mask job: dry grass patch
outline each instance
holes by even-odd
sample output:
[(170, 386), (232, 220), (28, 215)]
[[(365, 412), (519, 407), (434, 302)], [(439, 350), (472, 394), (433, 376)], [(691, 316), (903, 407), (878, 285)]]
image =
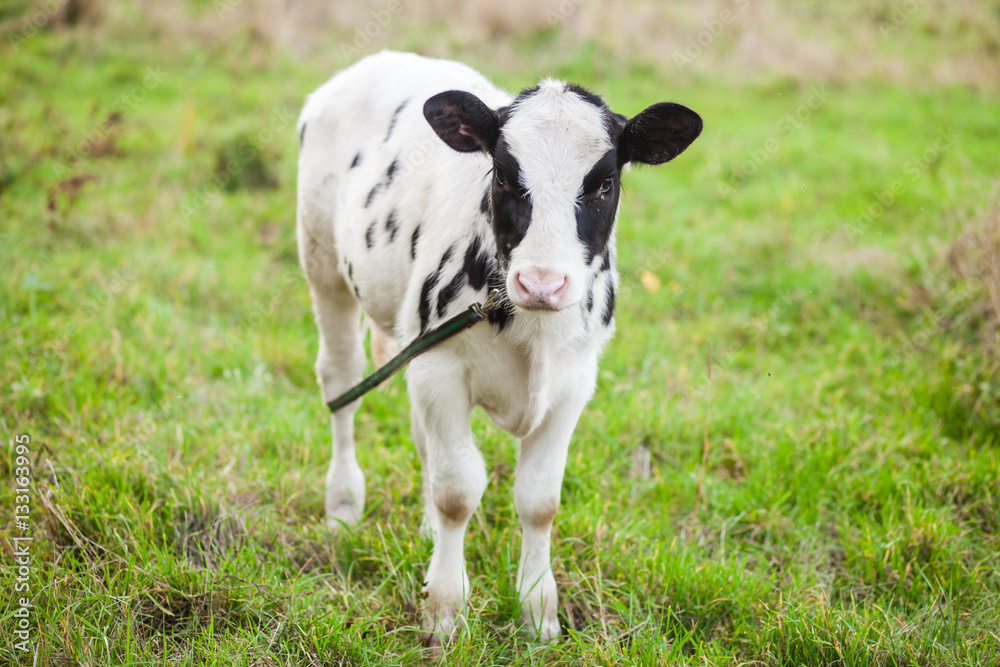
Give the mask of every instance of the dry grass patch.
[(948, 266), (959, 281), (963, 282), (968, 293), (967, 312), (972, 320), (982, 324), (981, 336), (985, 349), (995, 355), (1000, 353), (1000, 258), (1000, 197), (994, 197), (994, 202), (986, 211), (979, 220), (967, 225), (967, 229), (947, 250), (946, 257)]

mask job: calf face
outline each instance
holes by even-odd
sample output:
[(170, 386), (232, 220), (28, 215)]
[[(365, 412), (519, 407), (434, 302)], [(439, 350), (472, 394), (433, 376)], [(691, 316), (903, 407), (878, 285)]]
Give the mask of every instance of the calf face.
[(661, 164), (679, 155), (701, 133), (702, 123), (699, 115), (679, 104), (658, 103), (630, 119), (611, 111), (602, 99), (582, 88), (549, 80), (521, 93), (507, 106), (492, 110), (471, 92), (449, 91), (432, 96), (424, 105), (424, 116), (440, 138), (454, 150), (462, 152), (485, 151), (493, 160), (492, 178), (487, 195), (499, 266), (503, 273), (506, 294), (512, 304), (524, 310), (557, 311), (576, 305), (584, 298), (588, 276), (606, 257), (619, 202), (622, 170), (627, 163)]

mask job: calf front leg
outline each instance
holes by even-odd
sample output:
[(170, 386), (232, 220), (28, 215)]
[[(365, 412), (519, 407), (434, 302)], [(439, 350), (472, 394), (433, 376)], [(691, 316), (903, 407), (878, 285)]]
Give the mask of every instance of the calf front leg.
[(555, 580), (551, 569), (550, 540), (551, 527), (560, 502), (560, 493), (570, 439), (585, 400), (565, 401), (553, 410), (537, 430), (522, 440), (514, 488), (515, 506), (522, 523), (522, 545), (517, 578), (517, 585), (522, 611), (522, 621), (534, 630), (541, 640), (546, 641), (559, 635), (558, 598)]
[(426, 599), (425, 640), (429, 646), (439, 646), (452, 638), (457, 627), (457, 616), (463, 608), (470, 587), (464, 557), (464, 539), (468, 521), (478, 505), (487, 484), (485, 464), (475, 445), (469, 422), (471, 406), (460, 363), (446, 351), (427, 354), (409, 369), (408, 380), (416, 427), (423, 437), (423, 458), (425, 485), (425, 500), (433, 506), (426, 509), (434, 542), (433, 551), (426, 578)]

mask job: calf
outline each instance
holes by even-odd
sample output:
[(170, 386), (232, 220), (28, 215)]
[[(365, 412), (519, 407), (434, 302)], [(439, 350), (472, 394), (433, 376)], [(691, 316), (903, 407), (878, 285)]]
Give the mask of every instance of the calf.
[[(617, 279), (614, 238), (623, 167), (631, 163), (660, 164), (677, 156), (700, 134), (700, 116), (677, 103), (654, 104), (630, 120), (611, 111), (602, 99), (580, 87), (548, 79), (512, 98), (465, 65), (384, 51), (343, 70), (309, 97), (299, 120), (298, 243), (319, 330), (317, 373), (324, 401), (330, 401), (361, 380), (365, 362), (361, 313), (372, 326), (373, 349), (385, 349), (388, 340), (404, 344), (499, 289), (502, 306), (481, 323), (412, 361), (406, 373), (414, 441), (423, 466), (425, 523), (435, 545), (426, 576), (428, 642), (435, 645), (451, 636), (470, 587), (462, 549), (467, 523), (487, 485), (487, 473), (470, 427), (470, 411), (477, 405), (521, 442), (513, 494), (523, 533), (517, 583), (524, 618), (544, 640), (559, 635), (556, 586), (550, 565), (550, 531), (557, 507), (571, 433), (595, 386), (599, 354), (613, 332)], [(364, 476), (356, 460), (352, 421), (360, 400), (332, 414), (333, 455), (326, 479), (326, 511), (330, 525), (353, 524), (362, 516), (365, 497)]]

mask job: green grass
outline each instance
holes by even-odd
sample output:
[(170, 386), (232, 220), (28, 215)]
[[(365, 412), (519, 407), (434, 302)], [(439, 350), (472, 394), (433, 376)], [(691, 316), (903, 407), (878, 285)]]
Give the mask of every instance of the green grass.
[[(1000, 164), (996, 93), (960, 86), (827, 83), (824, 101), (796, 129), (780, 123), (813, 96), (812, 84), (765, 77), (740, 83), (623, 63), (589, 48), (570, 58), (551, 53), (544, 36), (520, 46), (540, 58), (523, 68), (499, 70), (472, 55), (473, 63), (513, 90), (549, 73), (590, 85), (629, 115), (666, 97), (702, 113), (706, 132), (675, 164), (629, 173), (618, 233), (622, 287), (616, 337), (602, 360), (598, 390), (577, 427), (552, 546), (564, 636), (543, 646), (517, 632), (516, 565), (519, 532), (511, 494), (516, 443), (477, 412), (475, 423), (492, 481), (468, 531), (467, 554), (473, 586), (467, 629), (448, 653), (452, 664), (987, 665), (1000, 663), (1000, 402), (995, 363), (981, 345), (983, 323), (959, 317), (968, 304), (940, 258), (944, 247), (992, 203)], [(432, 662), (419, 646), (417, 626), (430, 544), (419, 537), (420, 478), (401, 377), (367, 398), (357, 418), (358, 455), (369, 479), (367, 517), (354, 531), (333, 536), (323, 525), (322, 488), (329, 452), (327, 417), (311, 372), (317, 340), (294, 242), (295, 117), (304, 96), (333, 72), (329, 64), (261, 50), (251, 35), (206, 44), (134, 29), (140, 37), (80, 28), (41, 33), (4, 52), (0, 81), (0, 320), (1, 546), (7, 563), (13, 555), (15, 435), (31, 436), (32, 643), (41, 664), (418, 664)], [(260, 160), (218, 190), (210, 180), (245, 139), (261, 141)], [(6, 637), (14, 626), (16, 570), (4, 568), (0, 603)], [(859, 226), (862, 211), (898, 178), (905, 186), (883, 213)], [(134, 103), (115, 102), (143, 87), (148, 66), (164, 75)], [(4, 640), (0, 662), (28, 661)], [(955, 142), (925, 157), (942, 131)], [(419, 46), (420, 35), (405, 35), (399, 45)], [(770, 138), (778, 148), (755, 159)]]

